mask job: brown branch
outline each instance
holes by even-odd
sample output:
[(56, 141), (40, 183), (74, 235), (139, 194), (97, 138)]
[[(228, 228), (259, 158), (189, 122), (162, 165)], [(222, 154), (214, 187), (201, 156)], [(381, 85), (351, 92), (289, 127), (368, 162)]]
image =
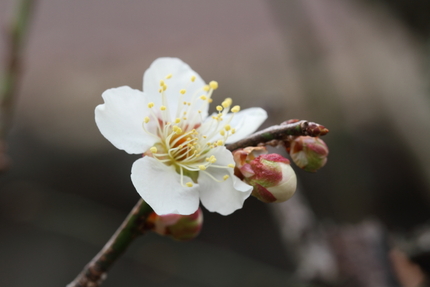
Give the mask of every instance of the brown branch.
[(23, 0), (18, 3), (16, 15), (9, 25), (5, 27), (4, 33), (6, 45), (5, 64), (0, 86), (0, 171), (7, 169), (9, 160), (5, 154), (6, 147), (5, 138), (10, 128), (12, 119), (14, 99), (15, 98), (21, 77), (22, 56), (25, 42), (29, 27), (30, 21), (33, 15), (34, 8), (36, 4), (37, 0)]
[(286, 140), (290, 136), (310, 136), (314, 137), (318, 136), (322, 136), (328, 133), (329, 130), (323, 126), (313, 122), (309, 122), (304, 120), (290, 120), (279, 124), (281, 125), (272, 126), (266, 129), (253, 134), (248, 137), (237, 142), (226, 146), (228, 150), (232, 151), (250, 146), (255, 146), (269, 142), (275, 140)]
[(99, 287), (106, 277), (106, 273), (111, 266), (122, 254), (136, 237), (144, 233), (143, 227), (147, 217), (152, 211), (151, 207), (146, 203), (141, 198), (115, 233), (105, 245), (101, 251), (86, 265), (82, 271), (67, 287)]

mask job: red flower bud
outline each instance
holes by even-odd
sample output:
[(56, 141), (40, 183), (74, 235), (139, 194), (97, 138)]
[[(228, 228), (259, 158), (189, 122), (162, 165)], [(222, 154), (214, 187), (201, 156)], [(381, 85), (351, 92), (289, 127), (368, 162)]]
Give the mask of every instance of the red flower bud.
[(311, 172), (315, 172), (326, 164), (329, 151), (327, 146), (324, 141), (317, 137), (303, 136), (299, 136), (290, 142), (289, 152), (292, 159), (297, 166), (307, 171)]
[(171, 237), (177, 240), (190, 240), (194, 238), (199, 234), (202, 227), (203, 221), (203, 215), (202, 211), (199, 207), (196, 212), (190, 215), (171, 214), (163, 215), (158, 215), (154, 212), (151, 213), (148, 218), (146, 223), (146, 227), (151, 230), (158, 234)]
[(267, 203), (274, 202), (282, 202), (287, 200), (292, 197), (296, 190), (297, 180), (294, 171), (289, 164), (289, 160), (277, 154), (267, 154), (267, 150), (263, 147), (249, 147), (234, 152), (234, 158), (236, 162), (236, 167), (235, 174), (245, 182), (254, 187), (252, 194), (260, 200)]

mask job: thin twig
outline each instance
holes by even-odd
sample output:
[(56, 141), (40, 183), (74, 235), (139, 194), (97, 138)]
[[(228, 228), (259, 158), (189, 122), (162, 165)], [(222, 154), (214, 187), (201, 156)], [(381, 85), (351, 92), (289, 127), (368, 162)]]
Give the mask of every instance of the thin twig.
[(3, 74), (0, 85), (0, 172), (6, 170), (9, 165), (9, 160), (6, 154), (6, 143), (5, 139), (10, 128), (13, 114), (13, 107), (21, 76), (22, 57), (24, 48), (25, 40), (28, 33), (30, 21), (37, 1), (35, 0), (21, 0), (18, 5), (16, 14), (12, 21), (3, 28), (6, 45), (5, 61)]
[(270, 141), (277, 140), (284, 140), (290, 136), (310, 136), (314, 137), (318, 136), (322, 136), (328, 133), (330, 131), (323, 126), (313, 122), (309, 122), (304, 120), (300, 121), (296, 120), (290, 120), (279, 125), (273, 126), (266, 129), (253, 134), (248, 137), (237, 142), (226, 146), (228, 150), (232, 151), (250, 146), (255, 146), (266, 143)]
[(99, 287), (108, 274), (106, 273), (111, 266), (127, 248), (136, 237), (144, 233), (143, 226), (147, 217), (152, 211), (151, 207), (147, 203), (140, 199), (122, 224), (115, 233), (105, 245), (101, 251), (86, 265), (82, 271), (67, 287)]

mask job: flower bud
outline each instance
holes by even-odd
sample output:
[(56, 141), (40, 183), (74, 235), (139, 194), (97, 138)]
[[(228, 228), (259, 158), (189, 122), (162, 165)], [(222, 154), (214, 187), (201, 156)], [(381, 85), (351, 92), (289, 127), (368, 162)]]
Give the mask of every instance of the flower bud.
[(329, 151), (327, 146), (324, 141), (317, 137), (303, 136), (299, 136), (290, 142), (289, 152), (292, 159), (296, 165), (306, 171), (315, 172), (326, 164)]
[(202, 227), (203, 219), (203, 215), (202, 211), (199, 207), (196, 212), (190, 215), (171, 214), (163, 215), (159, 215), (154, 212), (151, 213), (147, 219), (146, 226), (149, 229), (160, 235), (167, 236), (171, 237), (177, 240), (190, 240), (194, 238), (199, 234)]
[(289, 160), (277, 154), (267, 154), (267, 150), (262, 147), (253, 148), (253, 146), (242, 150), (234, 151), (234, 158), (236, 162), (236, 167), (235, 174), (245, 182), (254, 187), (252, 194), (254, 196), (260, 200), (267, 203), (276, 202), (282, 202), (287, 200), (292, 197), (295, 192), (297, 183), (297, 179), (294, 171), (289, 164)]

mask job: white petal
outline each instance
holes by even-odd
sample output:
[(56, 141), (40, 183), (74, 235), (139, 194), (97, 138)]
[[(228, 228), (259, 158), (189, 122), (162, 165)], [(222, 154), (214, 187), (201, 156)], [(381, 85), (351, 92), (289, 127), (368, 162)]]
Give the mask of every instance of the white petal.
[[(244, 138), (249, 135), (256, 131), (260, 126), (267, 118), (267, 112), (261, 108), (255, 107), (253, 108), (245, 109), (235, 114), (230, 124), (232, 128), (236, 128), (236, 133), (229, 137), (226, 143), (233, 143)], [(228, 119), (229, 115), (224, 118)]]
[(152, 137), (145, 133), (142, 127), (143, 118), (148, 114), (144, 94), (140, 91), (132, 89), (126, 86), (117, 88), (109, 89), (102, 94), (105, 103), (97, 106), (95, 110), (95, 121), (100, 131), (114, 146), (131, 154), (138, 154), (144, 152), (155, 143), (156, 138)]
[[(219, 183), (215, 181), (202, 171), (201, 171), (198, 179), (200, 187), (200, 198), (204, 206), (211, 212), (217, 212), (223, 215), (228, 215), (232, 213), (236, 210), (242, 208), (245, 199), (249, 197), (252, 191), (252, 187), (242, 182), (240, 179), (233, 175), (233, 169), (229, 168), (225, 169), (209, 167), (206, 171), (216, 178), (222, 180), (224, 175), (229, 175), (230, 177), (226, 180)], [(214, 154), (217, 160), (215, 164), (218, 165), (227, 165), (234, 162), (232, 154), (223, 147), (219, 147)]]
[[(191, 102), (193, 98), (208, 94), (201, 89), (206, 85), (206, 84), (196, 72), (190, 68), (190, 66), (177, 58), (157, 58), (151, 65), (148, 70), (144, 73), (143, 82), (143, 91), (149, 96), (151, 101), (155, 103), (157, 108), (162, 105), (161, 96), (159, 92), (160, 86), (160, 80), (164, 80), (167, 87), (165, 93), (169, 110), (171, 114), (172, 119), (176, 118), (176, 113), (178, 105), (182, 105), (182, 101)], [(207, 118), (208, 102), (199, 99), (195, 112), (199, 109), (202, 111), (202, 117)], [(185, 89), (186, 93), (181, 97), (180, 90)], [(169, 74), (173, 76), (169, 79), (165, 79)], [(194, 75), (196, 81), (192, 82), (191, 79)]]
[[(199, 186), (197, 184), (192, 187), (183, 187), (180, 182), (180, 175), (176, 173), (173, 167), (165, 165), (153, 158), (149, 157), (144, 157), (134, 162), (132, 169), (131, 177), (133, 184), (140, 195), (152, 208), (158, 215), (171, 214), (179, 214), (188, 215), (193, 213), (198, 209), (199, 203), (199, 195), (197, 190)], [(191, 179), (184, 176), (184, 183), (191, 181)]]

